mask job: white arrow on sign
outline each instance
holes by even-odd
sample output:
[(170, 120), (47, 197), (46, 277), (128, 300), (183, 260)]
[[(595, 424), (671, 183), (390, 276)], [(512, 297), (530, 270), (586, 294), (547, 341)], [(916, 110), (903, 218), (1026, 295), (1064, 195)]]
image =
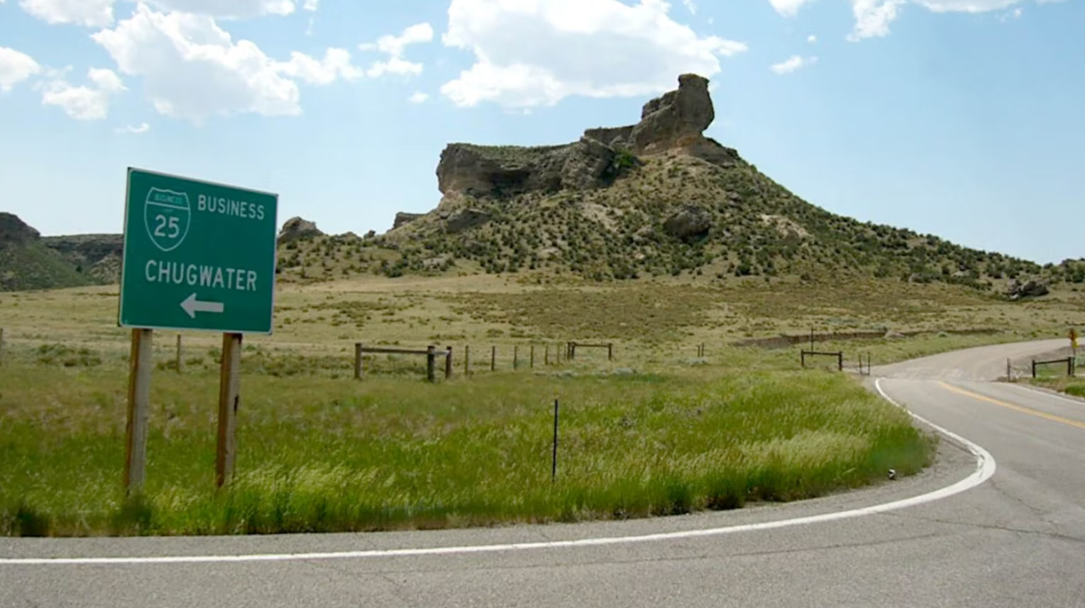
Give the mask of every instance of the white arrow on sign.
[(220, 302), (201, 301), (197, 299), (197, 295), (193, 293), (180, 304), (183, 309), (191, 318), (195, 318), (197, 312), (222, 313), (224, 310), (224, 304)]

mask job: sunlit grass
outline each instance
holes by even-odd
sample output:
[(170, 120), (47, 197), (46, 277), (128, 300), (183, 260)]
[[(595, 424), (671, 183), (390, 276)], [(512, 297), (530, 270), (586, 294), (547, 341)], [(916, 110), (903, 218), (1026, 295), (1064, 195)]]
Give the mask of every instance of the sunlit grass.
[[(741, 507), (748, 501), (794, 500), (867, 484), (893, 467), (903, 476), (919, 470), (931, 459), (931, 443), (911, 425), (906, 413), (880, 401), (844, 375), (815, 372), (726, 373), (718, 369), (659, 375), (633, 373), (560, 377), (519, 372), (432, 384), (378, 378), (362, 383), (314, 375), (279, 378), (258, 374), (244, 376), (239, 417), (237, 475), (231, 490), (216, 497), (213, 486), (217, 376), (211, 372), (154, 375), (146, 496), (140, 503), (125, 503), (121, 486), (124, 451), (124, 373), (118, 369), (28, 365), (0, 367), (0, 533), (66, 535), (111, 534), (216, 534), (403, 529), (636, 517)], [(558, 478), (551, 480), (553, 400), (561, 400)]]

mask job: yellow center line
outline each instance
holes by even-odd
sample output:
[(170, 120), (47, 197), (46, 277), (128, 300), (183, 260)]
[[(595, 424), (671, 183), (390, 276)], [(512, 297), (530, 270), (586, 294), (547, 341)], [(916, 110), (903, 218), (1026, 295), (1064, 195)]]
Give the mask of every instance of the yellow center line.
[(959, 388), (950, 385), (940, 381), (939, 384), (943, 387), (951, 391), (983, 401), (984, 401), (1010, 409), (1079, 428), (1085, 429), (1085, 422), (1066, 418), (1040, 411), (1008, 403), (989, 397)]

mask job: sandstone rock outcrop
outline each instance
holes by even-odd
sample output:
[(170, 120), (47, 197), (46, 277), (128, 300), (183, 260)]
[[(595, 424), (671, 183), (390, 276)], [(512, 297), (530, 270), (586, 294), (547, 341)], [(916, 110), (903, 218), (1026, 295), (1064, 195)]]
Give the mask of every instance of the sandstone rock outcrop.
[(394, 219), (393, 225), (393, 229), (395, 229), (412, 222), (424, 216), (424, 214), (401, 212), (397, 212)]
[(605, 186), (618, 170), (614, 162), (616, 151), (598, 141), (585, 137), (576, 143), (559, 146), (537, 147), (504, 146), (498, 147), (477, 146), (470, 144), (449, 144), (442, 153), (437, 172), (439, 190), (444, 194), (456, 192), (478, 197), (489, 196), (501, 197), (518, 195), (531, 191), (553, 192), (563, 188), (588, 189)]
[(318, 229), (315, 223), (304, 219), (300, 217), (295, 217), (286, 221), (280, 231), (278, 238), (278, 243), (284, 243), (303, 238), (308, 238), (325, 235)]
[(587, 190), (606, 187), (624, 171), (639, 164), (638, 155), (652, 155), (677, 149), (720, 165), (732, 164), (737, 158), (737, 152), (701, 135), (715, 117), (707, 79), (695, 74), (683, 74), (678, 77), (678, 88), (647, 102), (643, 108), (640, 122), (630, 126), (593, 128), (585, 131), (579, 141), (564, 145), (532, 147), (510, 146), (483, 146), (461, 143), (449, 144), (443, 151), (437, 169), (438, 184), (441, 194), (458, 193), (476, 197), (508, 197), (534, 191), (552, 192), (564, 189)]
[(700, 142), (704, 131), (711, 125), (715, 117), (713, 105), (708, 87), (709, 80), (696, 74), (684, 74), (679, 77), (679, 88), (651, 100), (643, 106), (641, 120), (634, 128), (631, 135), (635, 153), (649, 154)]

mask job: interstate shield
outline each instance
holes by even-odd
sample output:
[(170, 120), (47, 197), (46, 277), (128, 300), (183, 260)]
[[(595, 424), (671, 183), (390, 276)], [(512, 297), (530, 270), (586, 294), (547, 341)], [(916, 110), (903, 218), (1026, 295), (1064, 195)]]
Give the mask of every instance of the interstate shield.
[(149, 190), (145, 203), (144, 217), (146, 230), (150, 239), (161, 251), (166, 252), (172, 251), (181, 245), (188, 233), (192, 214), (188, 194), (155, 187)]

